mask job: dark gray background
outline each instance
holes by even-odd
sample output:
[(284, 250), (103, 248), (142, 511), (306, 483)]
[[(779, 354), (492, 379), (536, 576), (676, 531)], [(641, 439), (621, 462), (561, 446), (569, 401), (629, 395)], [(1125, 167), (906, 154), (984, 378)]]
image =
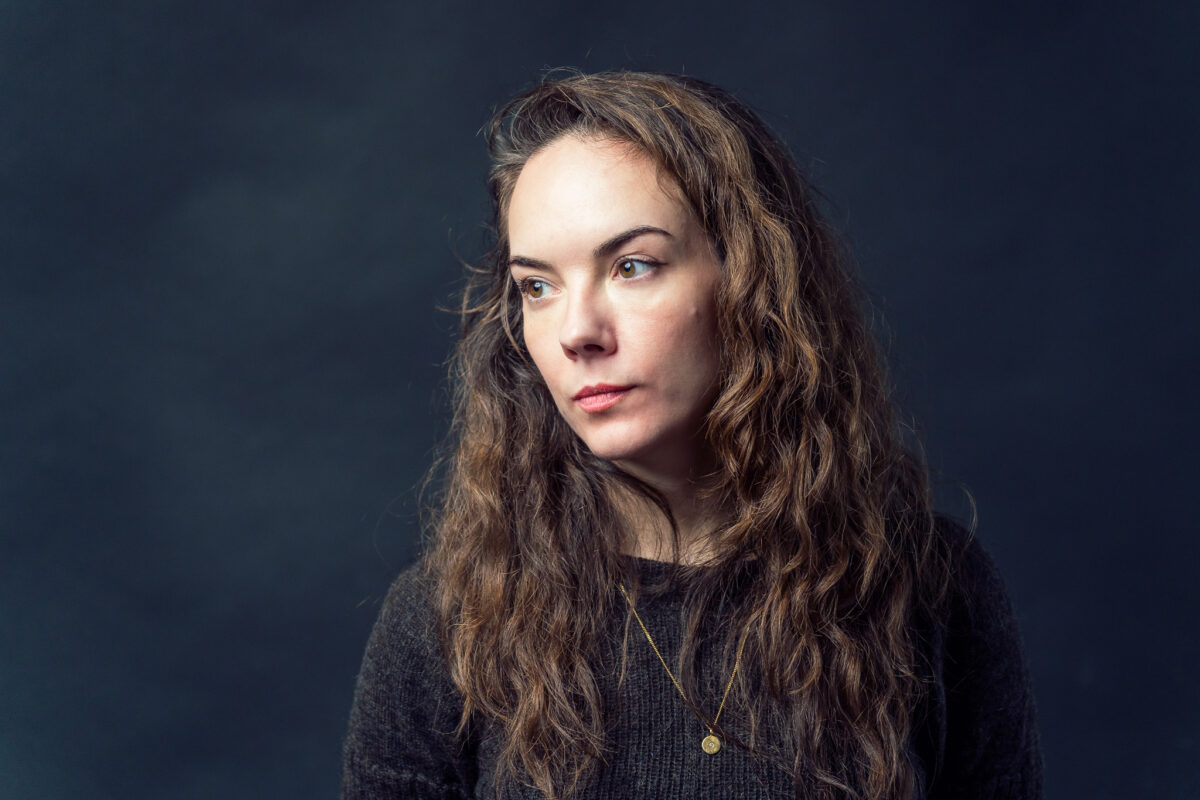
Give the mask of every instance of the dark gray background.
[(1058, 798), (1200, 798), (1196, 516), (1197, 288), (1198, 4), (907, 3), (885, 10), (858, 3), (664, 5), (525, 3), (521, 12), (495, 4), (221, 2), (0, 5), (0, 798), (324, 798), (337, 792), (340, 743), (362, 646), (389, 580), (416, 550), (415, 487), (446, 424), (443, 367), (455, 322), (435, 307), (451, 303), (459, 272), (455, 256), (480, 252), (486, 158), (477, 132), (492, 106), (536, 80), (544, 66), (678, 70), (725, 85), (749, 101), (786, 137), (832, 199), (834, 217), (853, 242), (865, 281), (887, 320), (902, 402), (920, 424), (933, 466), (975, 492), (982, 538), (1005, 572), (1026, 636), (1041, 718), (1049, 795)]

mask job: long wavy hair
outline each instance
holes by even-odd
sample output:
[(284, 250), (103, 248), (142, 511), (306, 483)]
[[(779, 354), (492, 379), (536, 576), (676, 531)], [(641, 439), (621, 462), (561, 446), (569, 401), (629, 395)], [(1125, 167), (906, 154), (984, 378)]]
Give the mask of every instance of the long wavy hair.
[(749, 631), (734, 696), (749, 710), (749, 735), (738, 742), (754, 751), (759, 731), (771, 729), (801, 797), (908, 798), (916, 780), (908, 749), (922, 684), (913, 620), (937, 602), (943, 571), (935, 546), (927, 470), (908, 450), (894, 414), (879, 354), (860, 309), (861, 300), (839, 241), (819, 211), (820, 199), (778, 138), (746, 105), (717, 87), (688, 77), (628, 72), (551, 77), (498, 110), (487, 129), (495, 245), (470, 271), (451, 377), (456, 390), (451, 445), (441, 466), (428, 565), (436, 580), (440, 635), (453, 680), (464, 697), (462, 732), (478, 716), (501, 732), (500, 773), (533, 784), (550, 798), (569, 797), (606, 753), (604, 692), (593, 663), (615, 619), (628, 619), (616, 584), (635, 580), (614, 497), (635, 490), (671, 516), (662, 496), (592, 454), (563, 420), (522, 343), (520, 302), (508, 273), (507, 209), (518, 174), (532, 155), (564, 135), (622, 140), (645, 152), (676, 185), (716, 247), (724, 270), (717, 301), (722, 379), (703, 431), (718, 466), (706, 485), (724, 518), (712, 537), (705, 569), (678, 567), (690, 580), (681, 661), (688, 698), (700, 696), (694, 658), (709, 614), (719, 607), (724, 658), (730, 665), (741, 631)]

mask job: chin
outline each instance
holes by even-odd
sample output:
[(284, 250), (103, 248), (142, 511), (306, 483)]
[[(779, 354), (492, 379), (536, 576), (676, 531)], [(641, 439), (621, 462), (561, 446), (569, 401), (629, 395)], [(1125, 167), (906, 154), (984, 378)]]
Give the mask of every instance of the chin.
[(629, 474), (645, 478), (652, 474), (664, 479), (676, 473), (686, 473), (695, 467), (698, 456), (689, 445), (672, 438), (633, 434), (627, 431), (624, 436), (614, 431), (614, 435), (581, 437), (584, 443), (595, 456), (612, 463)]
[(583, 442), (593, 454), (602, 459), (613, 462), (626, 461), (637, 461), (645, 459), (653, 450), (653, 441), (649, 441), (633, 435), (623, 435), (618, 432), (610, 432), (603, 436), (579, 436)]
[(594, 445), (585, 440), (585, 444), (593, 454), (604, 460), (612, 462), (635, 462), (643, 460), (646, 454), (645, 449), (630, 447), (628, 443), (610, 446)]

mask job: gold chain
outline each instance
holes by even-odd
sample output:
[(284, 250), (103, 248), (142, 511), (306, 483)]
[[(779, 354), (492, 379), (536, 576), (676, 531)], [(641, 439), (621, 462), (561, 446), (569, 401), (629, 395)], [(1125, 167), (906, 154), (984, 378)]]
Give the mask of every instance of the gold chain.
[[(744, 633), (739, 643), (735, 658), (735, 665), (726, 686), (717, 712), (711, 725), (702, 718), (699, 719), (709, 731), (709, 736), (702, 741), (702, 748), (706, 753), (714, 754), (720, 750), (721, 744), (720, 739), (716, 736), (714, 728), (718, 723), (740, 666), (741, 659), (746, 639)], [(658, 659), (686, 705), (691, 706), (681, 685), (670, 669), (641, 618), (623, 583), (617, 583), (631, 611)]]

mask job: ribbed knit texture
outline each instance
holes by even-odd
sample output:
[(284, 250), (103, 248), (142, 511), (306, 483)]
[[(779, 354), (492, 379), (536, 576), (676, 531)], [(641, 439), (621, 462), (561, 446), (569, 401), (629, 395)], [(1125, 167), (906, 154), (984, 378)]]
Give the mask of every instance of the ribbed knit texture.
[[(1001, 582), (989, 558), (975, 542), (966, 543), (960, 528), (942, 526), (947, 536), (959, 540), (958, 585), (944, 616), (925, 632), (935, 682), (912, 747), (923, 776), (918, 798), (1041, 798), (1041, 764), (1033, 706), (1017, 628)], [(368, 644), (358, 682), (346, 743), (342, 795), (345, 800), (389, 798), (496, 798), (495, 760), (500, 744), (495, 729), (485, 724), (466, 742), (454, 738), (462, 700), (450, 681), (435, 635), (429, 581), (415, 564), (395, 580)], [(717, 755), (707, 755), (699, 747), (707, 729), (686, 707), (635, 622), (631, 624), (625, 680), (618, 685), (619, 663), (595, 665), (597, 674), (607, 676), (610, 759), (575, 796), (583, 800), (623, 800), (708, 797), (735, 800), (796, 797), (789, 773), (728, 743)], [(638, 598), (638, 612), (673, 670), (681, 642), (681, 599), (677, 591)], [(701, 679), (712, 689), (709, 714), (713, 714), (729, 674), (728, 665), (702, 648), (700, 655)], [(509, 780), (498, 795), (506, 800), (543, 797), (532, 789)], [(637, 560), (645, 583), (663, 577), (664, 567), (654, 562)], [(737, 734), (739, 707), (730, 699), (721, 722)], [(611, 653), (619, 653), (625, 622), (614, 626)]]

